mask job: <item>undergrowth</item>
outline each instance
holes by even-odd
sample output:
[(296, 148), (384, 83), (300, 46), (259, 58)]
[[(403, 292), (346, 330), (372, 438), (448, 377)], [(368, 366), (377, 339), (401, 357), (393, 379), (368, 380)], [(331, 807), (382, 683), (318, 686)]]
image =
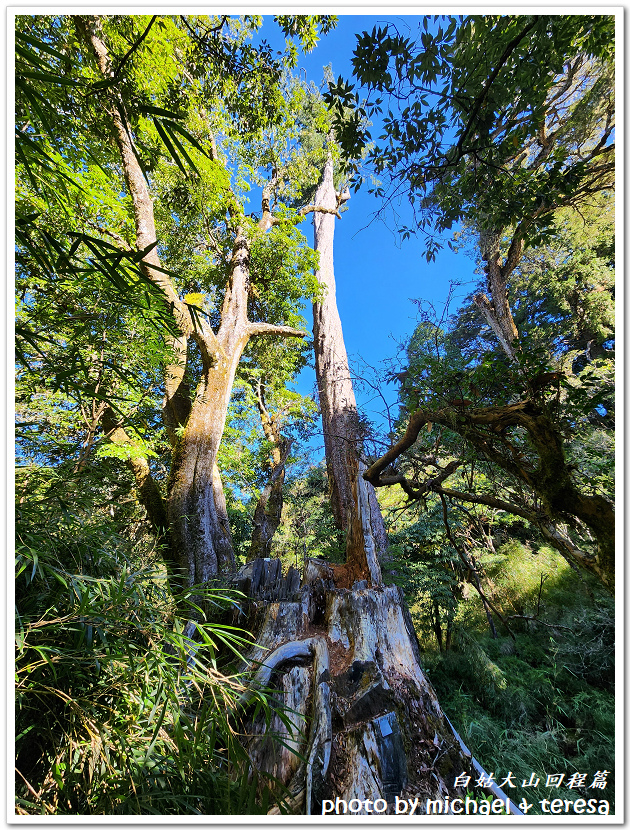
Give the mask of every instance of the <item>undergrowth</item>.
[[(433, 639), (423, 637), (425, 666), (443, 707), (477, 760), (500, 783), (512, 771), (516, 787), (503, 787), (517, 805), (524, 797), (533, 807), (528, 814), (541, 814), (540, 799), (607, 799), (614, 813), (614, 608), (612, 599), (591, 581), (577, 575), (554, 552), (544, 548), (536, 554), (516, 543), (505, 546), (486, 568), (486, 589), (492, 592), (493, 603), (502, 609), (504, 616), (537, 617), (533, 620), (513, 619), (508, 622), (514, 638), (495, 620), (501, 636), (492, 639), (484, 611), (476, 594), (459, 606), (451, 649), (439, 654)], [(596, 772), (608, 770), (606, 788), (591, 787)], [(587, 774), (582, 786), (566, 787), (574, 773)], [(547, 776), (565, 773), (560, 787), (547, 786)], [(524, 787), (533, 773), (540, 781), (537, 787)]]
[[(163, 567), (116, 530), (106, 509), (82, 511), (78, 492), (69, 508), (68, 485), (43, 471), (30, 473), (29, 498), (18, 513), (16, 560), (16, 813), (20, 815), (107, 815), (130, 814), (189, 815), (267, 813), (273, 782), (259, 779), (240, 741), (237, 700), (244, 689), (244, 678), (226, 675), (221, 669), (220, 653), (240, 652), (249, 644), (245, 632), (209, 621), (205, 611), (234, 602), (230, 592), (196, 588), (175, 599), (168, 590)], [(262, 690), (255, 701), (264, 710), (270, 703)], [(188, 621), (194, 617), (196, 629), (193, 642)]]

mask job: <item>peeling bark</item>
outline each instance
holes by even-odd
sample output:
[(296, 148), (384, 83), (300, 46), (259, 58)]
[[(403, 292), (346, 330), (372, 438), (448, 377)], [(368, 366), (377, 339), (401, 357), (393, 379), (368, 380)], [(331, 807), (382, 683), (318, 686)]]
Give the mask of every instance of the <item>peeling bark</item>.
[[(372, 530), (372, 524), (379, 524), (374, 520), (368, 490), (372, 486), (362, 477), (366, 468), (363, 462), (358, 462), (356, 475), (352, 482), (353, 507), (349, 510), (347, 529), (347, 551), (345, 568), (349, 576), (349, 582), (366, 577), (371, 585), (382, 585), (382, 577), (377, 552), (377, 543)], [(380, 509), (377, 517), (380, 518)]]

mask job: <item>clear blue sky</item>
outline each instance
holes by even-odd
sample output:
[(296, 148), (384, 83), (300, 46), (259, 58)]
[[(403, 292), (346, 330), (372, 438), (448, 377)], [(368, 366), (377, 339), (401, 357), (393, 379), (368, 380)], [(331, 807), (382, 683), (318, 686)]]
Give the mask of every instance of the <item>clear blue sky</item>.
[[(411, 299), (421, 299), (432, 303), (439, 316), (447, 298), (450, 281), (467, 282), (475, 279), (473, 261), (463, 253), (455, 254), (447, 249), (438, 254), (437, 261), (428, 265), (424, 258), (421, 238), (401, 242), (395, 231), (395, 220), (391, 211), (385, 215), (385, 222), (372, 218), (382, 204), (365, 189), (352, 196), (341, 220), (337, 220), (335, 240), (335, 273), (337, 285), (337, 298), (347, 349), (351, 359), (360, 357), (367, 363), (375, 366), (397, 354), (397, 342), (410, 335), (415, 327), (417, 308)], [(306, 71), (307, 79), (319, 86), (323, 78), (323, 66), (332, 64), (333, 76), (351, 80), (351, 61), (357, 34), (389, 20), (413, 36), (422, 17), (414, 15), (385, 17), (382, 13), (377, 15), (340, 15), (337, 28), (322, 38), (311, 54), (301, 57), (300, 64)], [(314, 374), (303, 373), (299, 391), (308, 392), (313, 388)], [(470, 289), (463, 286), (457, 290), (453, 310)], [(395, 400), (396, 386), (390, 385), (387, 390), (389, 400)], [(359, 402), (371, 409), (365, 396), (359, 395)], [(312, 238), (312, 228), (303, 230)], [(379, 134), (373, 127), (372, 133), (375, 138)]]

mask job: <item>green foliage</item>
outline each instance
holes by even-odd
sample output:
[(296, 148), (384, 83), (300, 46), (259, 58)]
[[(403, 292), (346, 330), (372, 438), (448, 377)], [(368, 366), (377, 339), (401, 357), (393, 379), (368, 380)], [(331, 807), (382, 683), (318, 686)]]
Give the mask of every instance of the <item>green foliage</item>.
[[(237, 225), (251, 230), (251, 320), (301, 326), (300, 304), (315, 291), (313, 254), (298, 229), (295, 209), (279, 202), (273, 208), (282, 221), (265, 237), (258, 233), (256, 219), (244, 216), (243, 192), (264, 180), (274, 140), (290, 144), (295, 172), (300, 172), (298, 126), (283, 123), (300, 86), (285, 81), (286, 57), (250, 41), (262, 21), (258, 18), (113, 15), (100, 18), (112, 62), (113, 77), (104, 81), (75, 25), (81, 20), (66, 16), (23, 16), (18, 19), (16, 120), (18, 344), (19, 496), (17, 568), (18, 812), (25, 814), (206, 814), (267, 812), (271, 783), (253, 770), (241, 743), (235, 706), (246, 679), (224, 674), (225, 653), (240, 653), (250, 642), (244, 633), (216, 621), (210, 611), (234, 602), (229, 591), (195, 587), (185, 596), (171, 596), (158, 547), (148, 534), (127, 473), (114, 462), (148, 458), (157, 484), (166, 479), (169, 452), (160, 423), (163, 372), (174, 356), (168, 342), (174, 331), (172, 314), (141, 270), (131, 198), (121, 193), (124, 183), (104, 90), (112, 87), (124, 106), (135, 149), (154, 198), (163, 269), (192, 311), (217, 324)], [(280, 21), (286, 36), (310, 48), (335, 19), (286, 16)], [(227, 499), (238, 545), (244, 547), (249, 519), (228, 487)], [(120, 419), (129, 441), (107, 445), (102, 418), (108, 405)], [(310, 407), (288, 391), (280, 402), (294, 419)], [(200, 376), (199, 354), (190, 354), (186, 378), (192, 386)], [(273, 713), (263, 692), (255, 699), (268, 723)], [(297, 371), (304, 359), (301, 348), (284, 355)], [(293, 201), (299, 188), (285, 175), (287, 199)], [(186, 618), (195, 617), (194, 643)], [(285, 387), (276, 371), (277, 395)]]
[[(403, 35), (392, 23), (358, 35), (353, 61), (353, 74), (369, 94), (365, 103), (341, 77), (325, 96), (333, 110), (338, 138), (347, 156), (355, 158), (372, 137), (361, 125), (362, 117), (383, 117), (383, 134), (368, 155), (376, 171), (408, 194), (418, 226), (401, 228), (404, 237), (416, 232), (418, 227), (426, 233), (426, 255), (430, 261), (441, 244), (438, 235), (462, 220), (493, 230), (519, 226), (520, 236), (535, 244), (548, 237), (552, 212), (557, 206), (581, 201), (603, 187), (612, 187), (613, 166), (605, 158), (612, 149), (614, 107), (611, 95), (614, 41), (614, 18), (606, 16), (542, 15), (471, 16), (421, 19), (416, 37)], [(349, 120), (341, 116), (347, 106), (355, 107), (355, 117)], [(385, 194), (382, 184), (375, 192)]]
[(305, 52), (311, 52), (319, 40), (318, 34), (321, 27), (321, 34), (326, 34), (335, 27), (338, 19), (335, 15), (278, 15), (274, 18), (287, 37), (298, 36)]
[(384, 579), (403, 588), (410, 607), (415, 626), (420, 636), (430, 638), (435, 637), (440, 649), (446, 644), (444, 637), (448, 637), (450, 644), (450, 636), (461, 593), (462, 563), (447, 539), (439, 505), (433, 503), (424, 509), (412, 508), (404, 512), (395, 493), (380, 491), (379, 501), (385, 513), (389, 545), (388, 558), (382, 565)]
[[(534, 539), (545, 497), (537, 487), (545, 471), (544, 453), (547, 447), (560, 447), (572, 479), (583, 494), (595, 494), (611, 502), (614, 491), (614, 335), (613, 219), (611, 198), (602, 193), (583, 211), (558, 210), (553, 241), (529, 249), (510, 278), (510, 293), (520, 337), (514, 360), (508, 360), (470, 295), (456, 314), (438, 321), (420, 307), (420, 321), (408, 342), (402, 371), (391, 371), (389, 378), (400, 383), (401, 410), (398, 430), (405, 430), (414, 411), (420, 409), (439, 420), (422, 428), (412, 448), (406, 452), (400, 468), (409, 480), (425, 489), (420, 501), (431, 502), (432, 480), (451, 462), (459, 466), (438, 484), (453, 497), (447, 508), (453, 530), (465, 541), (458, 528), (470, 523), (478, 545), (485, 544), (477, 526), (481, 520), (497, 530), (502, 526), (522, 538)], [(500, 412), (506, 415), (521, 402), (536, 411), (547, 426), (545, 442), (537, 441), (532, 430), (501, 422)], [(580, 548), (592, 551), (592, 541), (569, 517), (569, 513), (557, 512), (552, 521), (568, 524), (562, 531)], [(486, 290), (480, 283), (474, 295)]]
[[(117, 462), (144, 456), (159, 484), (165, 484), (170, 452), (159, 421), (163, 371), (175, 355), (168, 345), (173, 320), (140, 269), (132, 213), (101, 92), (113, 85), (124, 102), (135, 146), (154, 198), (161, 261), (189, 309), (218, 326), (236, 226), (251, 235), (250, 319), (303, 328), (302, 303), (316, 294), (316, 258), (297, 226), (322, 172), (331, 120), (314, 90), (287, 77), (299, 40), (306, 51), (336, 22), (334, 16), (277, 16), (287, 43), (282, 56), (257, 39), (260, 17), (115, 15), (102, 18), (115, 76), (104, 82), (69, 16), (23, 16), (18, 19), (16, 102), (17, 121), (18, 455), (16, 630), (18, 814), (265, 814), (275, 782), (259, 778), (239, 740), (237, 701), (247, 678), (229, 675), (226, 660), (246, 647), (248, 635), (219, 621), (235, 597), (223, 588), (194, 588), (179, 598), (168, 591), (159, 545), (149, 535), (130, 478)], [(386, 27), (359, 38), (354, 71), (377, 96), (403, 93), (409, 100), (385, 119), (385, 144), (370, 151), (377, 171), (401, 176), (427, 232), (447, 230), (457, 221), (500, 229), (503, 255), (518, 221), (530, 246), (509, 282), (522, 348), (517, 362), (509, 366), (469, 303), (452, 321), (422, 319), (407, 349), (399, 429), (414, 409), (506, 405), (532, 392), (532, 381), (547, 371), (564, 373), (557, 387), (539, 390), (537, 401), (561, 432), (576, 481), (609, 496), (613, 477), (613, 243), (610, 198), (590, 193), (601, 160), (601, 183), (609, 185), (611, 18), (563, 15), (468, 17), (424, 26), (417, 44)], [(447, 530), (441, 502), (429, 488), (415, 508), (404, 510), (399, 497), (378, 491), (389, 510), (390, 559), (382, 564), (385, 578), (404, 587), (442, 704), (487, 770), (517, 773), (610, 769), (613, 743), (614, 617), (611, 603), (540, 542), (532, 522), (492, 506), (449, 502)], [(298, 567), (308, 556), (343, 562), (346, 542), (333, 524), (325, 468), (311, 465), (303, 448), (314, 423), (315, 403), (290, 387), (308, 360), (304, 341), (253, 339), (242, 359), (219, 459), (236, 554), (247, 556), (254, 502), (267, 480), (274, 446), (261, 432), (257, 389), (283, 438), (292, 440), (283, 522), (274, 539), (273, 554)], [(457, 458), (457, 485), (470, 494), (499, 496), (538, 510), (537, 498), (464, 443), (456, 429), (428, 424), (401, 468), (425, 481)], [(579, 57), (580, 89), (566, 105), (561, 131), (549, 155), (535, 165), (545, 106), (563, 83), (566, 58)], [(342, 145), (356, 155), (358, 145), (347, 142), (384, 103), (374, 98), (362, 110), (348, 85), (331, 84)], [(475, 557), (483, 588), (516, 636), (490, 639), (485, 611), (456, 548)], [(262, 233), (256, 215), (246, 216), (247, 193), (272, 182), (273, 226)], [(104, 403), (120, 414), (130, 443), (105, 444), (100, 420)], [(510, 432), (511, 447), (532, 464), (535, 456), (524, 431)], [(262, 690), (256, 701), (267, 724), (283, 716)], [(201, 375), (200, 355), (190, 352), (185, 378), (192, 388)], [(556, 208), (580, 200), (581, 217)], [(185, 623), (197, 619), (194, 642)]]
[[(21, 484), (22, 498), (17, 526), (16, 571), (16, 658), (17, 812), (23, 815), (168, 814), (264, 813), (269, 794), (267, 784), (261, 780), (262, 795), (253, 806), (250, 798), (257, 785), (247, 783), (251, 768), (235, 731), (234, 708), (245, 679), (221, 672), (221, 656), (227, 647), (239, 653), (248, 641), (246, 633), (205, 619), (199, 602), (209, 609), (230, 606), (236, 598), (224, 590), (193, 588), (180, 598), (172, 597), (166, 586), (165, 573), (144, 541), (137, 542), (116, 530), (130, 519), (119, 514), (115, 523), (104, 509), (94, 511), (89, 477), (83, 475), (78, 483), (81, 489), (70, 506), (71, 489), (51, 471), (32, 468)], [(194, 643), (181, 611), (187, 607), (198, 618)], [(265, 710), (266, 698), (261, 695), (257, 701)]]
[[(67, 16), (22, 16), (17, 19), (16, 98), (17, 260), (19, 285), (18, 360), (36, 374), (43, 368), (71, 397), (90, 397), (94, 390), (117, 408), (117, 398), (109, 384), (96, 383), (87, 370), (86, 343), (93, 343), (114, 325), (123, 329), (109, 343), (127, 342), (130, 328), (141, 342), (151, 324), (150, 345), (174, 330), (172, 314), (137, 265), (145, 252), (136, 252), (133, 212), (129, 196), (121, 196), (122, 177), (116, 148), (111, 144), (110, 113), (102, 104), (102, 87), (114, 83), (124, 103), (139, 160), (154, 192), (162, 261), (183, 293), (202, 293), (206, 298), (205, 313), (216, 323), (234, 234), (225, 216), (243, 217), (243, 206), (230, 188), (230, 164), (237, 181), (257, 183), (270, 159), (270, 142), (291, 143), (292, 170), (285, 177), (290, 199), (294, 198), (291, 181), (300, 170), (296, 120), (286, 120), (296, 97), (304, 96), (298, 83), (287, 96), (283, 59), (263, 44), (257, 48), (247, 42), (262, 22), (259, 18), (114, 16), (100, 18), (111, 53), (115, 78), (104, 83), (75, 27), (75, 19)], [(275, 323), (293, 319), (293, 303), (314, 293), (313, 260), (289, 214), (286, 223), (272, 230), (273, 242), (260, 240), (252, 262), (257, 320), (269, 315)], [(336, 23), (333, 17), (288, 17), (281, 19), (286, 34), (312, 45), (318, 29), (327, 31)], [(105, 361), (129, 383), (143, 383), (135, 369), (111, 358)], [(71, 326), (62, 326), (70, 308), (78, 311)], [(229, 157), (210, 158), (220, 145)], [(146, 356), (134, 346), (134, 352), (146, 364)], [(277, 276), (278, 292), (272, 290)]]
[(283, 521), (274, 538), (274, 555), (281, 557), (286, 564), (302, 567), (307, 558), (320, 558), (336, 563), (345, 562), (345, 537), (336, 529), (330, 505), (327, 477), (324, 464), (308, 467), (300, 477), (295, 476), (287, 488)]
[[(78, 466), (87, 462), (95, 448), (99, 458), (149, 457), (154, 478), (166, 479), (169, 450), (159, 420), (164, 369), (172, 360), (173, 315), (140, 271), (131, 199), (121, 193), (123, 179), (102, 89), (112, 84), (124, 103), (134, 144), (154, 199), (160, 258), (180, 295), (196, 315), (218, 328), (237, 224), (247, 228), (251, 238), (250, 320), (303, 327), (300, 309), (318, 290), (313, 273), (317, 259), (296, 226), (300, 218), (294, 207), (306, 169), (312, 179), (323, 146), (313, 131), (308, 148), (300, 146), (301, 112), (322, 113), (316, 94), (288, 78), (282, 57), (249, 41), (262, 22), (259, 18), (146, 16), (104, 16), (99, 19), (111, 55), (114, 77), (104, 83), (76, 27), (80, 18), (35, 16), (19, 18), (18, 109), (18, 370), (19, 448), (24, 458), (55, 461), (72, 453)], [(273, 211), (280, 222), (264, 235), (253, 218), (244, 216), (246, 190), (268, 180), (268, 166), (283, 163)], [(262, 372), (275, 375), (275, 395), (303, 363), (303, 349), (282, 344)], [(334, 17), (284, 16), (280, 21), (286, 35), (313, 46), (318, 31), (333, 27)], [(120, 416), (129, 442), (108, 446), (102, 432), (103, 406), (108, 405)], [(309, 419), (312, 407), (287, 393), (277, 402), (296, 424)], [(186, 379), (191, 390), (200, 378), (201, 361), (191, 342)], [(33, 77), (29, 66), (47, 64), (50, 72)], [(265, 348), (252, 343), (250, 355)]]
[[(587, 788), (596, 770), (612, 769), (614, 754), (614, 607), (612, 599), (598, 588), (593, 579), (581, 577), (549, 547), (532, 548), (532, 529), (521, 528), (526, 545), (512, 538), (493, 553), (488, 546), (481, 547), (479, 534), (471, 535), (473, 516), (454, 513), (450, 520), (451, 530), (475, 557), (484, 593), (507, 620), (515, 641), (493, 613), (499, 637), (492, 639), (483, 605), (449, 546), (439, 510), (429, 500), (425, 510), (410, 504), (406, 509), (394, 490), (381, 490), (378, 495), (386, 513), (391, 544), (390, 557), (384, 568), (384, 577), (404, 587), (424, 653), (423, 662), (443, 707), (468, 746), (485, 769), (494, 772), (498, 782), (511, 770), (519, 787), (508, 791), (515, 804), (524, 797), (531, 801), (532, 791), (519, 785), (534, 772), (544, 784), (547, 774), (582, 772), (591, 776), (579, 792), (562, 787), (553, 797), (592, 798), (594, 791)], [(494, 522), (490, 527), (495, 541), (512, 535), (513, 525)], [(614, 801), (614, 782), (599, 796)], [(436, 602), (440, 609), (441, 639), (436, 630)], [(445, 647), (450, 623), (451, 638)], [(541, 812), (536, 801), (534, 813)]]
[[(587, 789), (596, 770), (612, 769), (614, 754), (614, 696), (612, 692), (614, 640), (614, 617), (612, 600), (599, 591), (594, 602), (588, 593), (598, 588), (585, 585), (573, 571), (547, 548), (534, 553), (515, 542), (503, 547), (487, 570), (493, 602), (501, 607), (504, 614), (539, 615), (540, 623), (511, 620), (510, 625), (517, 633), (515, 642), (505, 634), (494, 641), (488, 634), (485, 616), (479, 604), (470, 600), (460, 606), (452, 650), (437, 656), (428, 639), (425, 665), (442, 704), (467, 745), (487, 771), (494, 771), (499, 782), (511, 770), (519, 787), (508, 791), (515, 804), (524, 796), (530, 801), (535, 791), (535, 813), (540, 812), (536, 799), (549, 795), (519, 786), (534, 772), (545, 784), (547, 774), (581, 772), (590, 775), (584, 787), (576, 789), (561, 788), (552, 796), (571, 799), (592, 797), (595, 791)], [(598, 795), (614, 803), (614, 780)], [(540, 576), (545, 576), (539, 604)]]

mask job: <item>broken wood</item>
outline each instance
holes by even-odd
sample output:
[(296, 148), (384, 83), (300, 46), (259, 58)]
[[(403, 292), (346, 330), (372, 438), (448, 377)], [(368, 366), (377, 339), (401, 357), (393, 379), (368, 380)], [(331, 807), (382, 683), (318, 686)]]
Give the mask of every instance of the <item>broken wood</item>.
[[(346, 589), (336, 584), (336, 568), (328, 562), (307, 559), (301, 586), (291, 600), (261, 601), (258, 596), (249, 603), (249, 625), (257, 640), (239, 669), (252, 673), (252, 686), (242, 697), (241, 706), (250, 701), (255, 687), (273, 688), (278, 705), (285, 704), (285, 720), (275, 716), (271, 725), (278, 739), (272, 740), (260, 720), (249, 727), (249, 752), (261, 773), (275, 776), (284, 787), (271, 814), (294, 810), (307, 815), (322, 815), (322, 799), (384, 799), (393, 805), (396, 796), (419, 796), (421, 800), (456, 796), (455, 777), (472, 766), (443, 714), (435, 693), (422, 668), (419, 646), (400, 587), (368, 586), (365, 579)], [(251, 571), (279, 575), (278, 566), (266, 559), (260, 566), (250, 563)]]

